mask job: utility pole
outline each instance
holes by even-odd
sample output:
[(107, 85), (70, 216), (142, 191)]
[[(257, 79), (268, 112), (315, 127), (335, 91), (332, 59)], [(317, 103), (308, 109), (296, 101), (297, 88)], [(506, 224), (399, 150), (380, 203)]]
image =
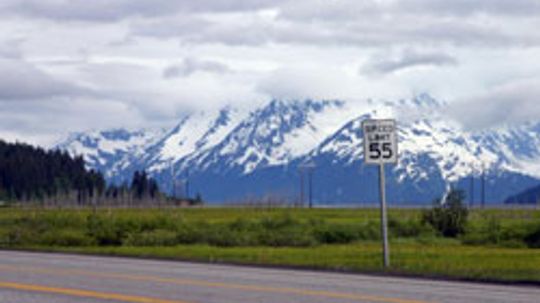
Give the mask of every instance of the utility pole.
[(189, 169), (186, 170), (186, 175), (185, 190), (186, 198), (189, 199), (190, 199), (189, 184)]
[(474, 205), (474, 171), (473, 171), (470, 178), (470, 195), (469, 199), (470, 205), (469, 205), (471, 209)]
[(315, 168), (315, 164), (311, 162), (307, 163), (303, 163), (299, 165), (300, 175), (300, 202), (303, 206), (304, 204), (304, 176), (306, 169), (308, 173), (308, 204), (309, 208), (313, 208), (313, 191), (312, 187), (313, 179), (313, 171)]
[(303, 208), (304, 206), (304, 172), (302, 168), (301, 167), (299, 171), (300, 175), (300, 204)]
[(309, 208), (313, 208), (313, 191), (312, 186), (313, 180), (312, 182), (313, 176), (313, 169), (310, 169), (308, 173), (309, 181)]
[(174, 200), (176, 197), (176, 181), (175, 177), (176, 177), (175, 169), (173, 160), (171, 158), (170, 162), (171, 172), (171, 195)]
[(486, 198), (486, 181), (485, 170), (485, 166), (483, 166), (482, 170), (482, 174), (481, 191), (482, 198), (481, 202), (481, 206), (482, 210), (485, 206)]

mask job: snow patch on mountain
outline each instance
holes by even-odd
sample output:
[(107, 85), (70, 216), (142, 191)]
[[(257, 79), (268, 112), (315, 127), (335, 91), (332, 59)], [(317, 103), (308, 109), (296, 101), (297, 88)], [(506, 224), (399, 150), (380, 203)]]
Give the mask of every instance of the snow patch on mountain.
[(147, 148), (145, 152), (144, 161), (147, 165), (149, 171), (158, 171), (164, 169), (181, 160), (195, 153), (203, 151), (217, 144), (239, 123), (250, 113), (245, 110), (228, 106), (220, 110), (210, 111), (202, 111), (193, 113), (184, 117), (178, 125), (177, 125), (160, 140), (154, 145)]
[(297, 165), (304, 162), (325, 163), (327, 169), (339, 171), (346, 168), (349, 174), (354, 174), (357, 166), (360, 174), (364, 174), (362, 121), (371, 118), (397, 118), (400, 157), (398, 165), (390, 167), (398, 183), (405, 184), (420, 192), (424, 191), (422, 187), (433, 182), (435, 189), (440, 189), (443, 183), (446, 187), (470, 177), (478, 178), (483, 172), (508, 177), (511, 173), (517, 185), (521, 176), (527, 176), (526, 183), (540, 178), (540, 160), (540, 123), (530, 123), (519, 126), (471, 132), (463, 129), (459, 124), (448, 119), (446, 113), (448, 105), (424, 93), (413, 98), (394, 101), (381, 101), (347, 102), (332, 100), (273, 100), (264, 106), (250, 109), (241, 109), (230, 106), (217, 110), (208, 110), (187, 114), (181, 118), (178, 124), (167, 132), (111, 130), (74, 134), (57, 147), (85, 157), (88, 166), (104, 172), (109, 179), (128, 180), (135, 169), (145, 169), (166, 184), (170, 183), (168, 179), (187, 173), (217, 180), (227, 175), (229, 186), (234, 186), (235, 179), (244, 180), (262, 171), (262, 175), (283, 178), (275, 183), (281, 187), (297, 174)]
[(310, 100), (298, 101), (288, 101), (274, 100), (264, 107), (253, 112), (235, 128), (222, 142), (211, 149), (199, 154), (192, 158), (190, 166), (198, 166), (202, 169), (206, 169), (212, 166), (219, 171), (225, 171), (235, 168), (239, 168), (243, 174), (249, 174), (257, 168), (284, 165), (294, 159), (306, 154), (314, 148), (344, 122), (354, 116), (354, 112), (342, 101), (314, 101)]
[(136, 130), (132, 131), (123, 129), (112, 129), (110, 130), (94, 130), (86, 132), (79, 132), (70, 134), (66, 140), (56, 145), (56, 148), (68, 151), (70, 154), (83, 157), (88, 167), (104, 172), (106, 177), (111, 177), (127, 165), (130, 160), (143, 156), (144, 147), (152, 144), (162, 136), (165, 130)]

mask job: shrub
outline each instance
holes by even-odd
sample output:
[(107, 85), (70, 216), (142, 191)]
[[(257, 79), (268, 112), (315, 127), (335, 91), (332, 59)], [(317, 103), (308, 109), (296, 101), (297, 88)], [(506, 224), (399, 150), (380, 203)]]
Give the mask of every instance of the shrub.
[(87, 235), (82, 231), (66, 229), (61, 230), (53, 230), (43, 233), (40, 237), (38, 241), (40, 245), (53, 246), (66, 246), (64, 247), (73, 246), (88, 246), (93, 244), (93, 239)]
[(362, 232), (362, 226), (344, 225), (322, 225), (317, 228), (314, 232), (316, 238), (319, 243), (328, 244), (343, 244), (350, 243), (359, 239)]
[(540, 248), (540, 225), (539, 225), (535, 228), (533, 229), (525, 236), (524, 241), (527, 245), (528, 247), (533, 248)]
[(317, 241), (314, 236), (312, 231), (310, 231), (300, 228), (284, 228), (276, 230), (267, 230), (260, 234), (258, 241), (260, 245), (276, 247), (283, 247), (287, 246), (292, 247), (306, 247), (316, 245)]
[(7, 242), (8, 245), (12, 246), (29, 245), (36, 244), (35, 242), (38, 238), (40, 234), (36, 230), (32, 230), (27, 228), (23, 226), (16, 226), (8, 231)]
[(84, 228), (84, 216), (77, 212), (62, 210), (56, 211), (46, 211), (42, 213), (38, 216), (34, 218), (37, 224), (41, 224), (46, 230), (75, 229)]
[(468, 212), (467, 208), (465, 207), (463, 203), (465, 196), (464, 192), (459, 190), (452, 190), (448, 195), (446, 201), (443, 205), (439, 205), (429, 210), (424, 211), (422, 215), (422, 222), (430, 224), (435, 229), (445, 237), (456, 237), (459, 235), (464, 233), (467, 222)]
[(237, 231), (226, 228), (222, 229), (213, 229), (208, 232), (206, 236), (206, 243), (210, 245), (225, 247), (244, 246), (251, 246), (259, 244), (256, 232), (241, 231)]
[(132, 233), (128, 234), (126, 238), (123, 242), (123, 245), (128, 246), (173, 246), (177, 244), (177, 236), (175, 232), (167, 230), (155, 230), (151, 231), (147, 231), (139, 233)]
[(485, 245), (490, 244), (495, 245), (501, 243), (503, 236), (503, 231), (500, 223), (495, 217), (491, 217), (487, 219), (485, 224), (478, 226), (468, 226), (465, 233), (462, 235), (461, 240), (463, 244), (474, 245)]
[(183, 244), (187, 244), (206, 243), (206, 232), (210, 227), (206, 224), (200, 224), (202, 223), (196, 225), (186, 224), (179, 226), (176, 234), (178, 243)]
[(381, 238), (381, 233), (380, 222), (378, 221), (373, 220), (369, 220), (361, 227), (359, 237), (360, 240), (380, 240)]
[(239, 218), (234, 221), (227, 226), (232, 230), (239, 231), (251, 231), (255, 229), (260, 229), (261, 225), (256, 222), (243, 218)]
[(388, 226), (390, 233), (393, 237), (410, 238), (422, 236), (433, 235), (436, 233), (432, 226), (425, 223), (421, 221), (412, 219), (404, 221), (402, 220), (397, 220), (391, 217), (388, 221)]
[(105, 217), (97, 214), (90, 214), (87, 219), (87, 235), (95, 239), (96, 243), (101, 246), (112, 245), (121, 245), (122, 241), (125, 236), (127, 232), (126, 230), (117, 224), (114, 217), (110, 216)]
[(0, 247), (4, 246), (8, 246), (10, 244), (9, 241), (9, 234), (8, 230), (0, 229)]
[(301, 225), (299, 221), (294, 219), (293, 218), (290, 214), (285, 214), (285, 215), (278, 217), (266, 217), (261, 219), (259, 223), (260, 224), (262, 228), (270, 230), (281, 229), (295, 226), (299, 226)]

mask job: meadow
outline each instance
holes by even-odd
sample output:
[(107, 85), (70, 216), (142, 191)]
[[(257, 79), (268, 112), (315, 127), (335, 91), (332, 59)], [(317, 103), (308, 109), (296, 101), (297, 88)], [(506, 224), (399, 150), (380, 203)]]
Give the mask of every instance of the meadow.
[(471, 210), (463, 233), (455, 237), (444, 237), (436, 228), (422, 220), (425, 210), (411, 209), (389, 209), (391, 267), (386, 269), (382, 267), (378, 209), (317, 209), (252, 207), (248, 208), (210, 208), (73, 209), (13, 208), (0, 208), (0, 248), (84, 253), (199, 261), (281, 266), (356, 272), (379, 273), (489, 281), (540, 283), (540, 210), (525, 209), (483, 210)]

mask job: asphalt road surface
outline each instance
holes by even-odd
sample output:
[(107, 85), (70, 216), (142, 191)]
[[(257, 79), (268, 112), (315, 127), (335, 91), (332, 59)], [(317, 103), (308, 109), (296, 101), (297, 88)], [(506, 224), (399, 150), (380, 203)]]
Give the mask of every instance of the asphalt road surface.
[(422, 280), (320, 272), (200, 264), (180, 262), (144, 260), (125, 258), (0, 251), (0, 303), (59, 303), (86, 302), (90, 303), (119, 302), (152, 303), (206, 303), (307, 302), (311, 303), (326, 302), (338, 303), (361, 302), (388, 303), (483, 302), (495, 303), (530, 302), (540, 302), (540, 288)]

